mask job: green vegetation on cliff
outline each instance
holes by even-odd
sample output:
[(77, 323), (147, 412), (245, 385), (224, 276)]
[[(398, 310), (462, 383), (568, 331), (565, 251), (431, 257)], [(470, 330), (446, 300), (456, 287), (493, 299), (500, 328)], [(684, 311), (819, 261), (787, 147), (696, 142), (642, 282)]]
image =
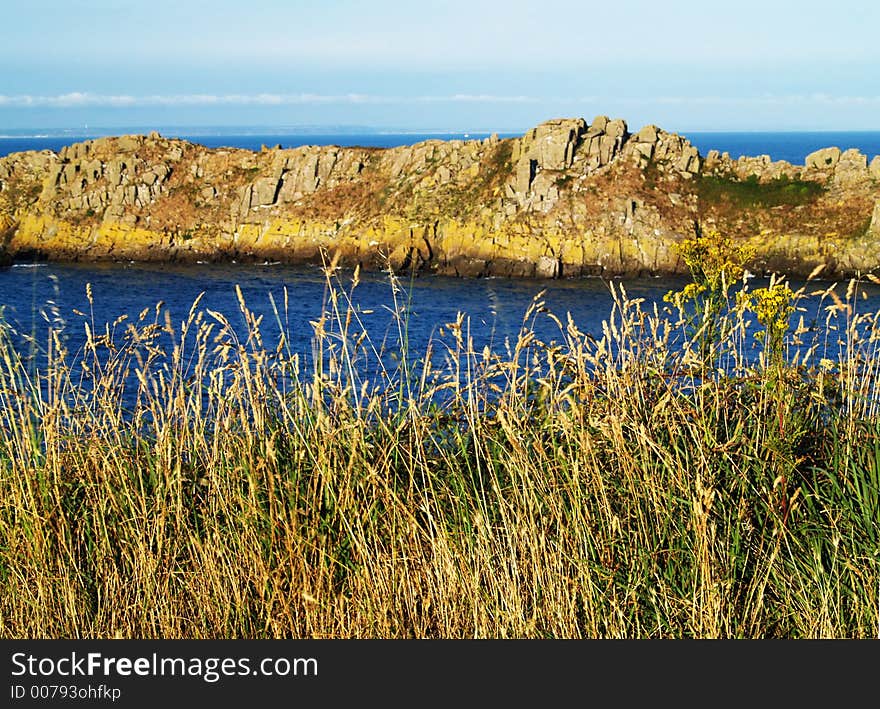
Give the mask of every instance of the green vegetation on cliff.
[(696, 181), (697, 193), (705, 203), (723, 205), (739, 209), (762, 208), (771, 208), (781, 206), (796, 206), (814, 202), (827, 191), (821, 183), (799, 179), (793, 179), (785, 174), (762, 182), (757, 175), (751, 175), (744, 179), (734, 177), (709, 174), (700, 176)]
[(194, 260), (244, 259), (318, 262), (335, 252), (345, 266), (383, 267), (388, 256), (393, 267), (460, 275), (567, 276), (681, 272), (685, 268), (674, 246), (694, 234), (694, 222), (707, 222), (756, 248), (758, 262), (804, 276), (822, 261), (829, 277), (869, 272), (880, 265), (880, 163), (852, 150), (827, 149), (809, 157), (804, 167), (747, 156), (736, 160), (713, 153), (704, 158), (687, 139), (650, 125), (632, 134), (623, 120), (598, 116), (589, 124), (582, 118), (549, 119), (518, 138), (453, 141), (434, 140), (388, 149), (324, 146), (261, 150), (213, 149), (157, 135), (104, 138), (68, 146), (60, 152), (18, 153), (0, 159), (0, 211), (20, 225), (9, 242), (9, 253), (60, 259)]

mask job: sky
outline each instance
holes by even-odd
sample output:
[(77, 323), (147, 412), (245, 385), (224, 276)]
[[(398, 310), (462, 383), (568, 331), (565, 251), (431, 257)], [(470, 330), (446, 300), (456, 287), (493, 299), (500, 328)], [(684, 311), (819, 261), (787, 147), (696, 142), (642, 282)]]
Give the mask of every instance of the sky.
[(86, 127), (246, 126), (287, 127), (365, 126), (391, 130), (518, 133), (552, 117), (623, 117), (633, 129), (652, 122), (668, 130), (880, 130), (880, 3), (861, 0), (736, 1), (527, 0), (483, 1), (299, 0), (152, 0), (148, 2), (0, 0), (0, 130), (79, 129)]

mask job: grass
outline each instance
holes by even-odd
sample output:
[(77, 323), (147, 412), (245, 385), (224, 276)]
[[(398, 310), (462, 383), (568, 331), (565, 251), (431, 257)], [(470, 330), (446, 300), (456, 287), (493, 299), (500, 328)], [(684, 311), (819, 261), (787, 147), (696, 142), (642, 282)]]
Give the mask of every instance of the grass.
[[(5, 637), (288, 638), (632, 638), (877, 637), (880, 584), (880, 438), (877, 315), (856, 313), (857, 283), (843, 300), (831, 288), (814, 294), (829, 321), (814, 333), (808, 325), (788, 333), (786, 361), (749, 358), (748, 312), (732, 307), (724, 336), (706, 358), (697, 354), (699, 335), (685, 312), (646, 305), (615, 289), (615, 305), (595, 338), (547, 310), (539, 296), (525, 314), (519, 337), (500, 351), (474, 351), (468, 317), (462, 313), (419, 358), (402, 351), (394, 368), (380, 367), (368, 378), (365, 363), (379, 361), (351, 300), (354, 287), (328, 268), (326, 306), (315, 316), (312, 359), (291, 352), (287, 338), (264, 342), (258, 317), (238, 295), (249, 332), (238, 334), (225, 315), (193, 306), (185, 322), (174, 324), (161, 306), (105, 326), (85, 318), (87, 345), (69, 353), (58, 330), (45, 332), (39, 361), (29, 360), (11, 347), (8, 327), (0, 351), (0, 634)], [(392, 276), (389, 283), (403, 343), (406, 327), (403, 289)], [(548, 317), (559, 326), (557, 343), (537, 340), (534, 323)], [(286, 332), (286, 295), (273, 314)]]
[(701, 175), (696, 182), (697, 192), (701, 200), (709, 204), (725, 204), (739, 209), (760, 207), (767, 208), (782, 206), (799, 206), (813, 202), (826, 191), (818, 182), (794, 179), (784, 175), (762, 183), (755, 174), (743, 180), (723, 176), (709, 175)]

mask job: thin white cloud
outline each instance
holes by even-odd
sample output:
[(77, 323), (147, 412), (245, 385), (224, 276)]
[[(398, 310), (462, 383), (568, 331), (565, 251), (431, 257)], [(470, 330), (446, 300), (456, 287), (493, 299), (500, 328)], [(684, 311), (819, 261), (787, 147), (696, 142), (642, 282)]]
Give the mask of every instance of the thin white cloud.
[(422, 102), (455, 103), (539, 103), (542, 99), (536, 97), (520, 95), (508, 96), (504, 96), (485, 94), (455, 94), (450, 96), (427, 96), (419, 97), (415, 100)]
[(691, 96), (662, 96), (647, 100), (639, 98), (622, 99), (624, 102), (639, 103), (653, 102), (659, 104), (684, 105), (690, 104), (709, 105), (755, 105), (774, 106), (821, 105), (869, 105), (880, 104), (880, 96), (836, 96), (818, 93), (797, 95), (766, 95), (753, 97)]
[(539, 97), (524, 95), (466, 94), (410, 96), (393, 96), (355, 93), (333, 94), (300, 93), (294, 94), (259, 93), (255, 94), (197, 94), (111, 95), (86, 92), (71, 92), (57, 95), (0, 95), (0, 108), (52, 108), (182, 106), (276, 106), (330, 104), (396, 104), (400, 105), (426, 103), (447, 104), (463, 103), (500, 104), (534, 104), (541, 103), (671, 105), (768, 106), (824, 105), (829, 106), (880, 106), (880, 96), (838, 96), (821, 93), (792, 95), (730, 96), (688, 96), (602, 97), (598, 96), (566, 97)]
[(316, 94), (312, 93), (286, 94), (261, 93), (257, 94), (189, 94), (133, 96), (129, 95), (108, 95), (85, 92), (71, 92), (54, 96), (38, 95), (0, 95), (0, 107), (34, 108), (38, 107), (61, 108), (94, 107), (179, 106), (245, 106), (249, 105), (264, 106), (323, 104), (397, 104), (420, 103), (538, 103), (541, 99), (528, 96), (504, 96), (484, 94), (455, 94), (447, 96), (388, 96), (352, 93), (335, 95)]

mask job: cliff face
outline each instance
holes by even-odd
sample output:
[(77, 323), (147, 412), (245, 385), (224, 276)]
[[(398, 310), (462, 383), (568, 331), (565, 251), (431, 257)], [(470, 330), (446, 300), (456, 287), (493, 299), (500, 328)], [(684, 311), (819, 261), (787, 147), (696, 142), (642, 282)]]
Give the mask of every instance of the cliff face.
[(466, 276), (491, 274), (546, 277), (680, 272), (683, 267), (675, 244), (698, 229), (713, 228), (754, 243), (759, 253), (753, 268), (803, 274), (824, 263), (826, 275), (845, 275), (880, 268), (880, 156), (869, 160), (857, 151), (827, 148), (809, 156), (803, 166), (771, 161), (767, 156), (734, 158), (713, 152), (703, 157), (686, 139), (650, 125), (632, 134), (624, 121), (599, 116), (589, 125), (582, 119), (551, 119), (516, 139), (471, 141), (431, 141), (393, 149), (318, 147), (261, 150), (213, 149), (157, 135), (104, 138), (73, 145), (59, 152), (19, 152), (0, 159), (0, 248), (12, 256), (60, 259), (321, 261), (322, 255), (338, 253), (342, 264), (424, 270)]

